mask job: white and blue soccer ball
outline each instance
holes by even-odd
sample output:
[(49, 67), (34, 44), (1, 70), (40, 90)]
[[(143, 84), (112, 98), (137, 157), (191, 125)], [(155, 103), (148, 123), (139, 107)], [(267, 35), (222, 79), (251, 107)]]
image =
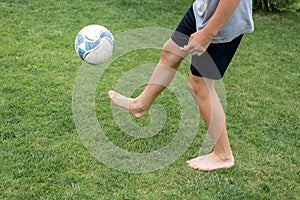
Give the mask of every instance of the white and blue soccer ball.
[(92, 24), (94, 25), (89, 25), (81, 29), (78, 33), (75, 40), (75, 50), (78, 56), (84, 61), (90, 64), (97, 65), (105, 62), (109, 60), (112, 56), (114, 49), (115, 44), (113, 35), (112, 34), (106, 27), (100, 25)]

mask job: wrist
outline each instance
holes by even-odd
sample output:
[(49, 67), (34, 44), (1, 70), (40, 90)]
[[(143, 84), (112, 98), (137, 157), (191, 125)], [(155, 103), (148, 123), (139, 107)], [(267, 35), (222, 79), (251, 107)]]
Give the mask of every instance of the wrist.
[(206, 34), (204, 35), (207, 35), (211, 40), (217, 35), (218, 31), (219, 30), (215, 30), (207, 26), (205, 28), (204, 27), (202, 31)]

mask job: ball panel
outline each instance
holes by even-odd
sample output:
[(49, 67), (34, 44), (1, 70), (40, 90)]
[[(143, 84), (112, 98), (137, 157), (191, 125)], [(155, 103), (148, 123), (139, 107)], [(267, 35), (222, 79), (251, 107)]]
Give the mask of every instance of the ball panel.
[(110, 39), (108, 40), (111, 41), (113, 46), (116, 45), (114, 43), (114, 39), (112, 35), (109, 31), (104, 31), (106, 32), (102, 32), (100, 35), (100, 39), (106, 38)]
[(85, 41), (85, 50), (87, 51), (91, 51), (96, 48), (99, 44), (100, 43), (100, 39), (99, 39), (95, 41)]
[(82, 50), (84, 49), (78, 48), (77, 52), (79, 56), (82, 60), (84, 60), (85, 52), (87, 51)]
[(77, 36), (77, 44), (79, 45), (83, 43), (84, 41), (84, 36), (83, 38), (82, 34), (79, 33)]

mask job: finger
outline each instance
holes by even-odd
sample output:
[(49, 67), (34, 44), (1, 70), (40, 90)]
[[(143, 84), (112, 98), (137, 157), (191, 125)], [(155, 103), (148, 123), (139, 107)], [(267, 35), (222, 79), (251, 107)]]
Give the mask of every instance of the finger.
[(194, 55), (200, 56), (205, 52), (200, 51), (202, 52), (198, 52)]
[(181, 47), (181, 50), (185, 51), (189, 53), (192, 53), (190, 51), (193, 47), (193, 41), (192, 37), (190, 37), (188, 43), (183, 47)]
[(182, 50), (186, 52), (191, 53), (188, 51), (190, 51), (192, 47), (190, 43), (188, 44), (183, 47), (181, 47), (181, 51)]
[(189, 53), (193, 53), (197, 51), (199, 49), (197, 43), (193, 42), (195, 41), (190, 41), (184, 48), (185, 51)]

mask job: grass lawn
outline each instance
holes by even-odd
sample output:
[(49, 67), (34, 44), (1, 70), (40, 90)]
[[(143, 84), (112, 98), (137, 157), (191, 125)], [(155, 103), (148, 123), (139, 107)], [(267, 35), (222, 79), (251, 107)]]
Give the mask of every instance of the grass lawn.
[[(0, 199), (173, 199), (299, 199), (300, 193), (300, 132), (299, 113), (300, 59), (299, 55), (300, 13), (254, 13), (256, 29), (254, 33), (246, 35), (223, 80), (226, 89), (227, 115), (229, 135), (237, 165), (231, 170), (222, 170), (206, 173), (190, 169), (185, 163), (187, 159), (197, 156), (203, 137), (207, 133), (203, 123), (199, 122), (199, 132), (187, 151), (169, 166), (156, 171), (144, 173), (133, 173), (123, 172), (107, 167), (92, 156), (81, 141), (73, 118), (72, 105), (73, 89), (77, 75), (83, 63), (74, 52), (74, 40), (77, 33), (81, 28), (89, 24), (101, 24), (109, 28), (113, 34), (117, 35), (129, 30), (138, 28), (157, 27), (174, 29), (192, 1), (155, 0), (151, 1), (123, 0), (98, 1), (64, 0), (6, 0), (0, 2), (0, 70), (0, 184)], [(116, 85), (121, 75), (138, 65), (157, 62), (160, 52), (156, 49), (140, 49), (120, 58), (108, 69), (97, 87), (95, 104), (98, 122), (103, 126), (108, 138), (121, 148), (138, 152), (161, 148), (173, 139), (172, 130), (178, 129), (178, 103), (170, 91), (164, 91), (156, 101), (165, 107), (165, 111), (174, 113), (168, 115), (162, 134), (146, 139), (136, 139), (120, 131), (113, 118), (109, 100), (105, 94)], [(142, 126), (149, 124), (149, 115), (143, 119), (134, 121)], [(188, 65), (184, 63), (179, 72), (187, 77)], [(138, 88), (133, 94), (137, 94), (143, 88)]]

